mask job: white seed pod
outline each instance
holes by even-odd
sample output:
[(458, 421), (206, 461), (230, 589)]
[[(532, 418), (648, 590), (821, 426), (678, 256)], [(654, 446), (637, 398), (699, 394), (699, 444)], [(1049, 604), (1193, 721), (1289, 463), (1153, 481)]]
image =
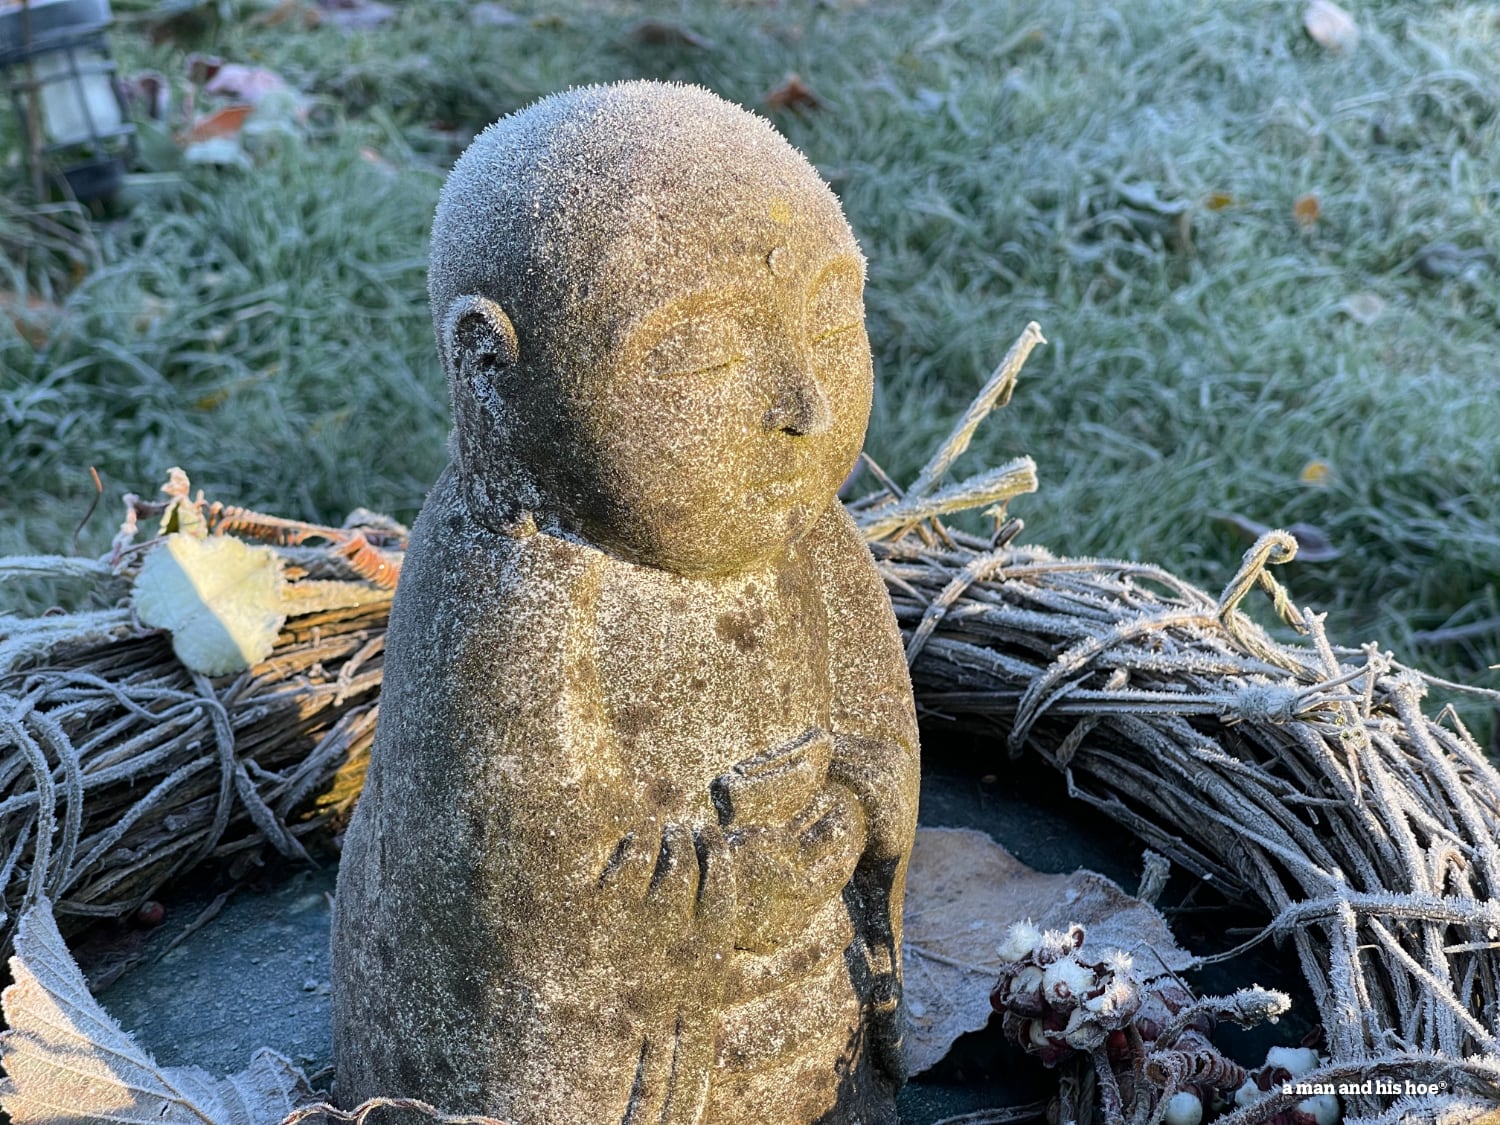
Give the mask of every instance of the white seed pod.
[(1082, 1003), (1087, 1010), (1103, 1016), (1134, 1013), (1140, 1004), (1139, 992), (1133, 980), (1116, 976), (1109, 980), (1099, 995), (1087, 998)]
[(1043, 1006), (1043, 970), (1035, 966), (1025, 965), (1014, 974), (1009, 983), (1006, 995), (1008, 1005), (1023, 1014), (1040, 1014)]
[(1286, 1070), (1293, 1079), (1315, 1070), (1321, 1062), (1317, 1051), (1311, 1048), (1298, 1048), (1274, 1046), (1267, 1051), (1266, 1066)]
[(1081, 925), (1075, 923), (1062, 931), (1043, 931), (1036, 953), (1038, 963), (1048, 965), (1064, 957), (1070, 956), (1082, 944), (1085, 931)]
[(1041, 931), (1028, 920), (1010, 925), (1004, 939), (997, 948), (997, 954), (1001, 960), (1008, 962), (1020, 962), (1029, 959), (1036, 950), (1042, 939)]
[(1314, 1119), (1317, 1125), (1337, 1125), (1341, 1120), (1341, 1108), (1337, 1098), (1330, 1094), (1323, 1094), (1302, 1100), (1297, 1104), (1297, 1109)]
[(1049, 1003), (1065, 1010), (1076, 1006), (1082, 997), (1098, 988), (1099, 982), (1092, 968), (1079, 963), (1074, 957), (1068, 956), (1055, 961), (1045, 969), (1043, 983), (1043, 995)]
[(1084, 1009), (1079, 1008), (1072, 1011), (1062, 1034), (1063, 1041), (1072, 1048), (1083, 1051), (1090, 1051), (1104, 1042), (1108, 1032)]
[(1247, 1077), (1244, 1083), (1235, 1092), (1235, 1104), (1240, 1107), (1253, 1105), (1269, 1097), (1269, 1091), (1261, 1089), (1256, 1083), (1253, 1077)]
[(1029, 1022), (1028, 1033), (1029, 1042), (1035, 1047), (1039, 1049), (1045, 1048), (1051, 1045), (1049, 1037), (1041, 1019), (1034, 1019)]
[(1203, 1105), (1198, 1095), (1190, 1091), (1184, 1090), (1175, 1093), (1168, 1101), (1166, 1110), (1162, 1120), (1163, 1125), (1199, 1125), (1203, 1117)]

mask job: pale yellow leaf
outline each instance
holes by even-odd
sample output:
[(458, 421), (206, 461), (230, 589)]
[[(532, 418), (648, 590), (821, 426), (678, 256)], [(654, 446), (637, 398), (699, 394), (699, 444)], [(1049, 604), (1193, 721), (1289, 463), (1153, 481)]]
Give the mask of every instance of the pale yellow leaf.
[(285, 619), (280, 560), (269, 547), (250, 545), (232, 537), (170, 534), (149, 553), (134, 583), (133, 604), (142, 623), (172, 632), (175, 655), (189, 668), (208, 675), (220, 675), (241, 670), (268, 657)]
[(1305, 465), (1299, 474), (1299, 482), (1305, 485), (1316, 486), (1322, 486), (1328, 483), (1332, 470), (1328, 462), (1320, 459), (1312, 459)]
[(1371, 293), (1355, 293), (1343, 298), (1338, 305), (1339, 310), (1361, 325), (1370, 326), (1382, 316), (1386, 307), (1386, 301), (1378, 295)]

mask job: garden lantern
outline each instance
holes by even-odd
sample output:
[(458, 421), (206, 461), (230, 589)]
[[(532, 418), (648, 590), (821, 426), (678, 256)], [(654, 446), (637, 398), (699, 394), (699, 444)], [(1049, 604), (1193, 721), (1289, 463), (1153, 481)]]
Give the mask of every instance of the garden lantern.
[(134, 130), (127, 118), (104, 33), (112, 18), (107, 0), (0, 0), (0, 75), (11, 94), (34, 179), (40, 184), (44, 172), (64, 181), (72, 195), (83, 202), (107, 198), (120, 186)]

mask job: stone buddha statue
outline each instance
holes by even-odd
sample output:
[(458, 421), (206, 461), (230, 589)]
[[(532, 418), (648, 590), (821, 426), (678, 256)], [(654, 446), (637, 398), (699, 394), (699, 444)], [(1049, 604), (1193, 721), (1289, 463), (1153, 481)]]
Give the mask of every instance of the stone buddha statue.
[(555, 94), (486, 129), (454, 166), (435, 214), (429, 283), (433, 322), (456, 416), (451, 460), (417, 519), (391, 617), (379, 724), (365, 789), (345, 839), (333, 924), (337, 1097), (348, 1106), (377, 1095), (419, 1097), (451, 1113), (487, 1113), (517, 1125), (893, 1123), (901, 1066), (901, 905), (916, 816), (918, 761), (913, 702), (898, 631), (870, 553), (836, 495), (863, 442), (872, 393), (871, 355), (863, 324), (863, 259), (833, 193), (767, 122), (697, 87), (636, 82)]

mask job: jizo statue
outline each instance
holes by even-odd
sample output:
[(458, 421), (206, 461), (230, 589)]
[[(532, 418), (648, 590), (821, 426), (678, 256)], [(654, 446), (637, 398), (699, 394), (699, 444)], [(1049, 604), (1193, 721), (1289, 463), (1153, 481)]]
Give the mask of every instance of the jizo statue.
[(916, 815), (918, 768), (914, 708), (899, 635), (871, 554), (835, 494), (862, 445), (872, 393), (871, 355), (863, 324), (863, 259), (835, 198), (808, 163), (764, 121), (700, 88), (639, 82), (553, 95), (487, 129), (454, 166), (438, 207), (431, 242), (430, 305), (456, 418), (452, 457), (416, 524), (390, 623), (380, 719), (366, 786), (345, 840), (334, 923), (336, 1091), (346, 1106), (377, 1095), (419, 1097), (451, 1113), (484, 1113), (517, 1125), (893, 1123), (901, 1066), (901, 904)]

